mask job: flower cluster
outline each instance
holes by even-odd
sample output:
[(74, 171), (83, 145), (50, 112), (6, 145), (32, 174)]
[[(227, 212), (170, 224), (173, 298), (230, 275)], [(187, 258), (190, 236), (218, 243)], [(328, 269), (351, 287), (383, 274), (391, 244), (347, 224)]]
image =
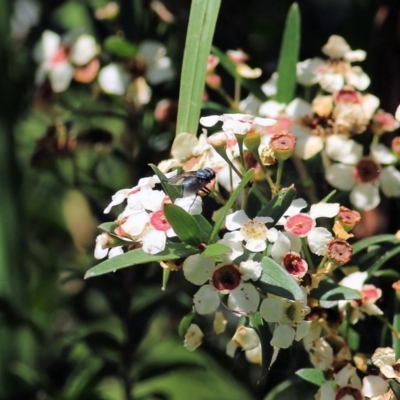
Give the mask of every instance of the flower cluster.
[[(359, 378), (350, 347), (339, 328), (345, 321), (348, 327), (369, 316), (381, 316), (383, 312), (376, 303), (382, 297), (382, 291), (371, 283), (365, 283), (373, 276), (362, 267), (349, 266), (353, 255), (352, 230), (361, 220), (360, 212), (374, 209), (379, 205), (382, 193), (387, 197), (400, 197), (400, 173), (397, 168), (399, 144), (394, 140), (393, 150), (379, 142), (383, 134), (399, 128), (399, 122), (392, 116), (379, 109), (379, 99), (368, 93), (360, 93), (369, 86), (369, 78), (356, 63), (365, 59), (365, 52), (351, 49), (343, 38), (333, 35), (321, 50), (329, 59), (310, 59), (297, 64), (297, 80), (301, 86), (319, 85), (318, 94), (312, 99), (295, 98), (286, 105), (275, 101), (277, 74), (262, 87), (269, 100), (263, 103), (251, 95), (243, 100), (226, 97), (232, 109), (239, 108), (241, 112), (203, 116), (199, 122), (204, 129), (198, 138), (193, 134), (182, 132), (173, 141), (170, 159), (162, 161), (154, 170), (158, 175), (141, 179), (136, 187), (121, 190), (114, 195), (105, 213), (126, 200), (127, 204), (114, 223), (101, 227), (104, 231), (96, 242), (96, 257), (115, 256), (128, 251), (142, 263), (156, 260), (164, 267), (182, 270), (185, 279), (198, 287), (193, 297), (193, 309), (186, 323), (185, 347), (192, 351), (208, 339), (200, 327), (203, 315), (214, 315), (214, 334), (223, 334), (228, 323), (222, 311), (239, 318), (234, 336), (226, 344), (226, 353), (233, 357), (238, 349), (244, 350), (248, 361), (271, 367), (280, 349), (288, 348), (295, 341), (302, 342), (312, 365), (326, 373), (327, 381), (321, 384), (315, 398), (322, 399), (371, 397), (388, 392), (386, 382), (364, 372), (364, 380)], [(236, 67), (237, 75), (250, 79), (259, 76), (259, 71), (246, 66), (243, 52), (229, 52), (228, 57)], [(217, 73), (218, 59), (210, 55), (206, 81), (209, 89), (221, 92), (223, 83)], [(214, 213), (208, 222), (202, 215), (203, 198), (210, 195)], [(313, 163), (319, 163), (318, 171), (311, 175), (307, 169)], [(262, 347), (268, 345), (273, 349), (267, 361)], [(321, 180), (321, 185), (317, 186), (310, 175)], [(269, 337), (264, 335), (268, 325)]]

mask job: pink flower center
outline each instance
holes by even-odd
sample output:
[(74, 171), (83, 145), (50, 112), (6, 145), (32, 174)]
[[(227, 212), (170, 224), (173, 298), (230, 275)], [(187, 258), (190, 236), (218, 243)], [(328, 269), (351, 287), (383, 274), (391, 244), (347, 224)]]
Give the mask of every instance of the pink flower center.
[(289, 130), (293, 124), (292, 120), (288, 117), (284, 116), (273, 117), (275, 118), (277, 122), (273, 125), (271, 126), (263, 127), (263, 129), (267, 134), (271, 134), (271, 135), (285, 131)]
[(380, 173), (380, 166), (376, 162), (369, 158), (364, 158), (359, 161), (356, 165), (354, 170), (354, 174), (356, 181), (362, 183), (366, 183), (375, 181), (379, 177)]
[(375, 302), (381, 297), (382, 293), (382, 291), (374, 286), (375, 285), (364, 285), (361, 290), (362, 296), (362, 301), (365, 302)]
[(298, 214), (288, 218), (285, 225), (285, 229), (290, 232), (297, 236), (301, 237), (305, 237), (315, 226), (315, 220), (306, 214)]
[(50, 60), (50, 64), (55, 65), (64, 62), (68, 60), (69, 52), (69, 48), (65, 46), (60, 46), (53, 55)]
[(334, 101), (336, 104), (341, 103), (350, 103), (357, 104), (361, 103), (362, 98), (360, 93), (352, 89), (342, 89), (334, 95)]
[(282, 262), (285, 268), (290, 274), (296, 277), (301, 278), (306, 273), (308, 268), (307, 263), (297, 254), (292, 252), (288, 252), (284, 257)]
[(215, 270), (211, 280), (213, 286), (219, 291), (225, 291), (229, 292), (238, 287), (242, 280), (240, 272), (237, 266), (233, 264), (226, 264)]
[(163, 211), (162, 210), (158, 210), (158, 211), (152, 213), (150, 217), (150, 224), (157, 230), (166, 232), (167, 231), (171, 228), (171, 226), (168, 222)]
[(361, 215), (357, 211), (351, 210), (341, 205), (339, 213), (336, 218), (344, 225), (349, 226), (353, 226), (360, 222), (361, 218)]

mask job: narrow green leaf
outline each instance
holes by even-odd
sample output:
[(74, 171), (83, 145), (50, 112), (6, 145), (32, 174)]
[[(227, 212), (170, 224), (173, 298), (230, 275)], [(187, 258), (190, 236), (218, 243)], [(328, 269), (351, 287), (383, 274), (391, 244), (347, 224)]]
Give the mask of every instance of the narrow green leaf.
[(103, 223), (97, 227), (99, 228), (99, 229), (105, 232), (110, 233), (112, 234), (114, 231), (119, 225), (117, 222), (113, 221), (111, 222), (107, 222)]
[(229, 254), (232, 250), (229, 246), (223, 244), (217, 243), (209, 245), (208, 245), (205, 250), (201, 253), (201, 256), (206, 257), (217, 257), (225, 254)]
[(265, 217), (271, 217), (274, 221), (266, 224), (268, 228), (274, 226), (277, 222), (284, 214), (294, 199), (296, 195), (296, 190), (293, 185), (289, 187), (281, 189), (276, 196), (269, 201), (266, 206), (261, 209), (257, 215)]
[(184, 132), (196, 134), (197, 132), (205, 81), (207, 62), (210, 53), (211, 45), (221, 0), (192, 0), (182, 68), (179, 98), (177, 125), (176, 134)]
[(328, 381), (323, 371), (319, 369), (311, 368), (304, 368), (295, 372), (298, 376), (307, 381), (318, 386), (320, 386)]
[(117, 270), (135, 265), (151, 262), (155, 262), (173, 260), (184, 258), (199, 252), (198, 250), (183, 243), (169, 243), (163, 252), (153, 255), (147, 254), (141, 249), (136, 249), (115, 257), (106, 260), (88, 270), (85, 275), (85, 279), (91, 278), (97, 276), (116, 271)]
[(297, 3), (294, 3), (291, 7), (287, 16), (278, 65), (278, 75), (276, 101), (287, 104), (294, 98), (296, 83), (296, 65), (298, 61), (300, 42), (300, 15)]
[(268, 100), (266, 95), (261, 89), (259, 84), (257, 84), (254, 80), (246, 79), (240, 76), (237, 72), (237, 68), (236, 64), (231, 61), (228, 56), (216, 47), (213, 45), (211, 50), (213, 54), (219, 58), (221, 64), (226, 70), (235, 80), (239, 81), (241, 85), (251, 93), (255, 95), (258, 99), (264, 102)]
[(104, 46), (107, 51), (118, 56), (123, 57), (134, 57), (137, 53), (137, 47), (130, 42), (124, 38), (119, 36), (114, 35), (108, 37), (104, 42)]
[(167, 195), (169, 196), (172, 201), (175, 201), (177, 197), (182, 197), (182, 193), (176, 185), (171, 185), (167, 183), (168, 179), (165, 176), (158, 168), (158, 167), (153, 164), (149, 164), (151, 168), (152, 168), (154, 172), (159, 178), (162, 186)]
[(363, 239), (359, 241), (353, 245), (353, 256), (361, 251), (366, 249), (371, 246), (386, 242), (394, 244), (400, 244), (400, 241), (392, 234), (381, 234), (383, 235), (378, 235), (364, 239)]
[(196, 315), (197, 314), (193, 311), (191, 311), (191, 312), (185, 315), (181, 320), (179, 325), (178, 332), (179, 336), (183, 338), (185, 335), (192, 322), (193, 319)]
[(196, 220), (193, 216), (188, 213), (182, 208), (173, 204), (166, 204), (164, 207), (164, 213), (168, 221), (181, 241), (190, 245), (196, 248), (202, 241), (201, 229)]
[(388, 251), (376, 262), (367, 270), (368, 274), (368, 277), (370, 277), (391, 259), (395, 257), (396, 255), (400, 253), (400, 246), (395, 247), (389, 251)]
[(220, 227), (221, 227), (226, 216), (234, 203), (244, 188), (252, 178), (254, 173), (254, 169), (249, 169), (243, 177), (242, 180), (238, 186), (234, 191), (221, 211), (215, 223), (212, 231), (210, 236), (209, 243), (213, 242), (219, 231)]
[(262, 290), (286, 298), (293, 300), (303, 300), (303, 294), (297, 282), (288, 272), (269, 257), (264, 257), (261, 261), (261, 265), (263, 269), (263, 274), (260, 280), (256, 283)]
[(361, 298), (360, 292), (356, 290), (346, 287), (339, 285), (329, 278), (320, 281), (318, 288), (312, 290), (310, 294), (311, 298), (323, 300), (327, 301), (350, 300), (357, 300)]

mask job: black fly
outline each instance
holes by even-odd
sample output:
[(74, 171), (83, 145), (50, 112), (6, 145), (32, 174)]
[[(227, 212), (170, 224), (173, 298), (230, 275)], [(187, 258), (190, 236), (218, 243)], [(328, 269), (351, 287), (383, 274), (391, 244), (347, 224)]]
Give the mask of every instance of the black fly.
[(209, 183), (216, 177), (216, 175), (213, 169), (207, 167), (196, 171), (189, 171), (170, 178), (167, 181), (168, 184), (175, 185), (179, 185), (183, 187), (183, 197), (189, 197), (187, 196), (198, 195), (200, 191), (206, 194), (204, 195), (208, 195), (212, 192), (205, 186)]

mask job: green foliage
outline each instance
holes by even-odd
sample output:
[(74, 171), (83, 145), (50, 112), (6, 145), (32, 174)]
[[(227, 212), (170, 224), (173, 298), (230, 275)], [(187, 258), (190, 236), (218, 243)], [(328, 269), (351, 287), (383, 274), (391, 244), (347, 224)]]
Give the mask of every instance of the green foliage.
[(278, 74), (276, 101), (286, 104), (288, 104), (294, 97), (296, 82), (296, 65), (298, 61), (300, 44), (300, 14), (298, 5), (295, 2), (291, 7), (288, 15), (286, 21), (285, 29), (281, 47), (279, 61), (277, 70)]
[(198, 129), (198, 123), (200, 115), (201, 104), (205, 81), (207, 60), (209, 55), (219, 9), (220, 5), (220, 0), (193, 0), (192, 3), (186, 40), (184, 56), (182, 67), (176, 134), (184, 132), (196, 134)]

